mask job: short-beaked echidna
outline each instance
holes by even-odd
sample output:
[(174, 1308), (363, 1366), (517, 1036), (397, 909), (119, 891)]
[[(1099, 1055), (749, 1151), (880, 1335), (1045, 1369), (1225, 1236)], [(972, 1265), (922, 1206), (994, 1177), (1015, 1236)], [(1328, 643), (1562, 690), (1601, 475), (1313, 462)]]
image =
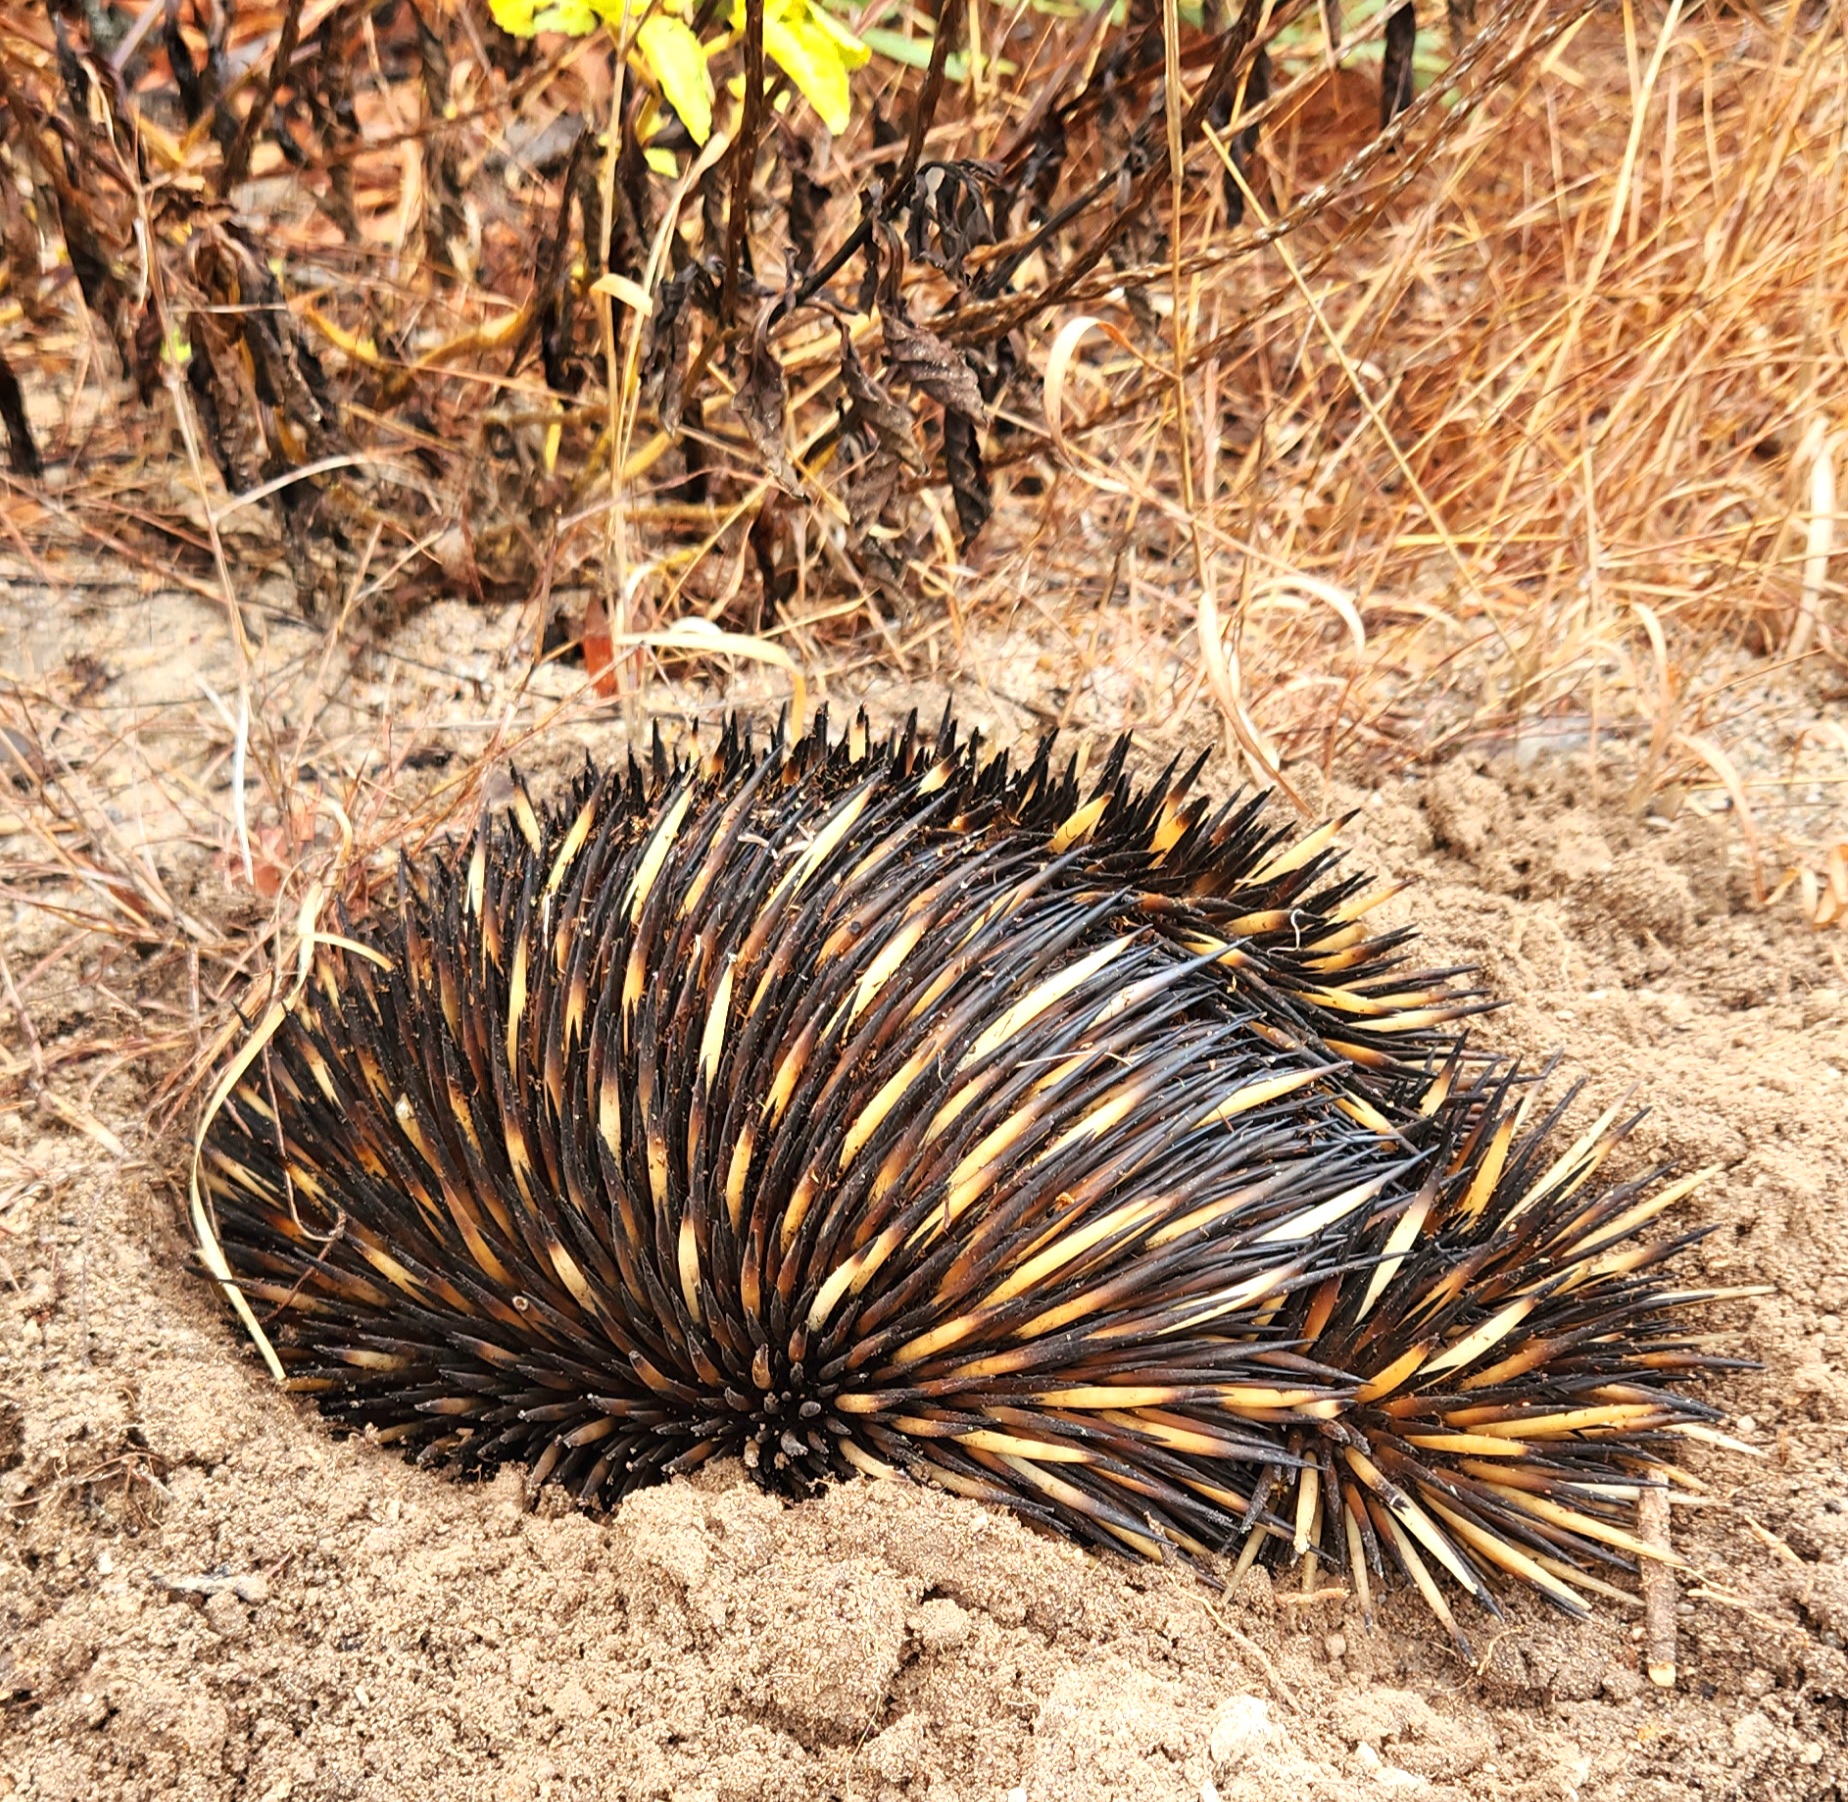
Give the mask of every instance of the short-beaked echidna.
[(1479, 1003), (1446, 972), (1403, 972), (1404, 930), (1374, 934), (1363, 918), (1380, 897), (1337, 869), (1333, 826), (1296, 838), (1254, 797), (1213, 810), (1189, 793), (1201, 766), (1136, 788), (1121, 745), (1091, 785), (1042, 750), (1027, 768), (985, 758), (946, 721), (937, 735), (814, 732), (758, 752), (734, 725), (710, 752), (586, 774), (549, 808), (526, 796), (427, 864), (400, 864), (396, 895), (322, 945), (295, 1005), (205, 1123), (194, 1212), (208, 1264), (258, 1317), (293, 1388), (380, 1440), (477, 1467), (513, 1459), (601, 1500), (728, 1453), (791, 1494), (833, 1474), (907, 1472), (1119, 1550), (1202, 1559), (1229, 1548), (1332, 1559), (1368, 1599), (1368, 1570), (1402, 1569), (1455, 1633), (1446, 1584), (1487, 1602), (1497, 1572), (1576, 1610), (1638, 1557), (1634, 1502), (1705, 1408), (1669, 1385), (1722, 1364), (1676, 1323), (1692, 1299), (1655, 1273), (1679, 1243), (1638, 1237), (1693, 1182), (1595, 1180), (1628, 1124), (1608, 1113), (1564, 1149), (1513, 1069), (1467, 1051), (1457, 1023)]

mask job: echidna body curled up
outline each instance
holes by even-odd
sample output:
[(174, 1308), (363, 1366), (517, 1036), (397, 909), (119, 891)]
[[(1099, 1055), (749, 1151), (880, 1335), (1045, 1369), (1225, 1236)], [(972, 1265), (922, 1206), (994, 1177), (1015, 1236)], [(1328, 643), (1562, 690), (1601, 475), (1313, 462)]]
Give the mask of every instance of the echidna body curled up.
[(1726, 1365), (1679, 1324), (1700, 1296), (1660, 1274), (1679, 1240), (1645, 1233), (1696, 1181), (1599, 1180), (1628, 1123), (1609, 1113), (1568, 1144), (1512, 1068), (1468, 1052), (1458, 1023), (1480, 1003), (1448, 973), (1407, 973), (1404, 931), (1374, 933), (1364, 883), (1338, 872), (1333, 827), (1297, 839), (1255, 798), (1213, 809), (1190, 792), (1199, 768), (1136, 788), (1121, 745), (1092, 784), (1042, 750), (1027, 768), (984, 758), (946, 722), (937, 735), (779, 737), (761, 752), (734, 726), (710, 753), (585, 775), (548, 808), (526, 797), (427, 864), (401, 864), (395, 896), (327, 936), (286, 1018), (222, 1085), (202, 1134), (193, 1212), (205, 1255), (295, 1389), (345, 1424), (464, 1467), (515, 1460), (598, 1501), (731, 1453), (785, 1494), (836, 1475), (909, 1473), (1124, 1553), (1316, 1557), (1340, 1567), (1368, 1607), (1374, 1577), (1402, 1571), (1454, 1632), (1453, 1589), (1485, 1602), (1510, 1578), (1577, 1612), (1645, 1552), (1631, 1531), (1637, 1495), (1714, 1413), (1672, 1383)]

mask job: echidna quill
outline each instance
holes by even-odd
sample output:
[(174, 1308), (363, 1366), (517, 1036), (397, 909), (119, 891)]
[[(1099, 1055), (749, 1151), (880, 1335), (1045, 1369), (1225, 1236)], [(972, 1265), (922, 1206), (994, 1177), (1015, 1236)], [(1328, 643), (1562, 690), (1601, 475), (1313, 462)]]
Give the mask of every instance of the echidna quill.
[(1671, 1383), (1725, 1366), (1680, 1324), (1693, 1293), (1659, 1274), (1679, 1240), (1640, 1236), (1697, 1181), (1597, 1180), (1628, 1124), (1608, 1113), (1567, 1146), (1511, 1068), (1467, 1052), (1458, 1023), (1481, 1003), (1448, 972), (1404, 973), (1405, 932), (1369, 930), (1376, 894), (1337, 870), (1333, 826), (1296, 839), (1256, 797), (1213, 809), (1190, 791), (1201, 765), (1137, 789), (1120, 745), (1092, 786), (1043, 748), (1028, 768), (985, 758), (946, 721), (937, 735), (779, 737), (760, 753), (732, 726), (710, 754), (585, 775), (550, 808), (527, 798), (427, 865), (400, 865), (396, 897), (318, 948), (310, 981), (205, 1126), (195, 1216), (207, 1262), (259, 1324), (290, 1384), (345, 1424), (465, 1467), (515, 1460), (595, 1501), (737, 1454), (765, 1485), (799, 1495), (831, 1475), (908, 1473), (1116, 1550), (1151, 1556), (1311, 1556), (1337, 1565), (1370, 1611), (1372, 1578), (1401, 1571), (1455, 1635), (1451, 1586), (1484, 1604), (1511, 1577), (1576, 1613), (1646, 1552), (1629, 1523), (1681, 1437), (1715, 1415)]

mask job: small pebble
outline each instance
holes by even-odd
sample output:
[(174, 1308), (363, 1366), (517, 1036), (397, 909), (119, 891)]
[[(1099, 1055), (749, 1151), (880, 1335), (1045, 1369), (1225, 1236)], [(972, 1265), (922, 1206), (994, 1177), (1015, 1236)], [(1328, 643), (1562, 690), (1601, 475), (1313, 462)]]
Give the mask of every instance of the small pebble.
[(1209, 1734), (1209, 1756), (1215, 1768), (1223, 1770), (1243, 1763), (1272, 1746), (1282, 1737), (1279, 1730), (1270, 1720), (1269, 1704), (1262, 1698), (1247, 1693), (1227, 1697), (1216, 1712)]
[(249, 1619), (246, 1609), (232, 1589), (226, 1588), (208, 1597), (203, 1610), (207, 1623), (216, 1634), (226, 1639), (240, 1637), (248, 1627)]
[(960, 1605), (945, 1596), (926, 1601), (919, 1609), (913, 1623), (917, 1638), (927, 1652), (938, 1653), (958, 1648), (969, 1639), (972, 1629), (971, 1617)]

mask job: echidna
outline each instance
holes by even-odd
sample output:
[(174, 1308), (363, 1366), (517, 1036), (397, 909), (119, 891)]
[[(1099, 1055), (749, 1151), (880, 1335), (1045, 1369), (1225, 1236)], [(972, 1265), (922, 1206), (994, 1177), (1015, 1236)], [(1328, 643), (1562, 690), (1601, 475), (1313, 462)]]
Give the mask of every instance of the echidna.
[(731, 1453), (785, 1494), (837, 1474), (906, 1472), (1122, 1552), (1187, 1557), (1311, 1554), (1340, 1565), (1370, 1609), (1369, 1571), (1402, 1570), (1455, 1635), (1447, 1583), (1492, 1606), (1491, 1577), (1518, 1577), (1574, 1612), (1645, 1551), (1624, 1523), (1682, 1435), (1715, 1415), (1670, 1382), (1726, 1365), (1676, 1324), (1692, 1293), (1654, 1274), (1680, 1243), (1638, 1236), (1699, 1179), (1594, 1181), (1628, 1124), (1608, 1113), (1562, 1152), (1515, 1069), (1468, 1051), (1459, 1023), (1482, 1003), (1449, 972), (1404, 973), (1405, 931), (1371, 933), (1364, 881), (1338, 872), (1334, 825), (1295, 839), (1255, 796), (1213, 810), (1190, 792), (1204, 762), (1136, 788), (1121, 743), (1089, 788), (1045, 746), (1025, 769), (961, 741), (947, 715), (939, 733), (781, 735), (760, 753), (734, 724), (710, 753), (585, 774), (550, 808), (517, 785), (510, 810), (425, 866), (400, 865), (396, 897), (319, 945), (309, 981), (261, 1054), (225, 1083), (203, 1135), (194, 1213), (205, 1256), (296, 1389), (346, 1425), (467, 1467), (518, 1460), (594, 1502)]

